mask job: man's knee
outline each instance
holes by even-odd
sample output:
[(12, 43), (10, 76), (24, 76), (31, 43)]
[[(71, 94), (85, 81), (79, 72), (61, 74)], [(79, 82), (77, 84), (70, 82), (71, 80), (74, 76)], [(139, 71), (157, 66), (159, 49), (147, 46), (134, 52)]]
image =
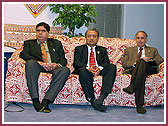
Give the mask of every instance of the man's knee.
[(80, 68), (79, 69), (79, 73), (81, 74), (82, 73), (86, 73), (86, 71), (89, 71), (84, 67)]
[(26, 61), (26, 66), (30, 66), (35, 65), (37, 64), (36, 60), (31, 59)]
[(67, 67), (60, 67), (59, 69), (55, 69), (53, 70), (53, 74), (57, 74), (59, 72), (65, 75), (68, 75), (69, 77), (70, 73), (70, 69)]
[(89, 77), (93, 77), (93, 75), (89, 70), (84, 67), (80, 68), (79, 69), (79, 74), (80, 78), (81, 76), (85, 77), (83, 76), (87, 77), (85, 76)]
[(141, 59), (137, 61), (137, 64), (146, 64), (146, 61), (143, 59)]
[(30, 69), (28, 70), (33, 69), (38, 67), (38, 62), (37, 64), (36, 60), (30, 59), (31, 60), (27, 60), (25, 65), (25, 69)]
[(62, 71), (63, 70), (65, 74), (70, 75), (70, 69), (67, 67), (62, 67)]
[(141, 59), (139, 61), (138, 59), (136, 66), (140, 67), (139, 68), (143, 67), (143, 69), (145, 69), (147, 65), (147, 62), (145, 60)]

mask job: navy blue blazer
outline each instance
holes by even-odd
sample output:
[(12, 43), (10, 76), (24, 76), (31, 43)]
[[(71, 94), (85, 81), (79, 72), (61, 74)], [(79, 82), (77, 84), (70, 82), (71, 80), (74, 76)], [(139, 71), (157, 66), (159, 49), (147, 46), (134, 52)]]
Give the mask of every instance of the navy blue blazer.
[[(28, 40), (24, 42), (24, 45), (23, 50), (20, 54), (20, 58), (24, 59), (26, 61), (32, 59), (39, 61), (43, 61), (42, 58), (41, 48), (39, 44), (37, 43), (37, 39), (31, 39), (33, 40)], [(51, 61), (55, 63), (59, 63), (63, 66), (66, 66), (67, 62), (67, 58), (66, 60), (65, 55), (63, 47), (60, 41), (55, 39), (49, 38), (47, 39), (47, 43), (49, 51), (51, 57)]]

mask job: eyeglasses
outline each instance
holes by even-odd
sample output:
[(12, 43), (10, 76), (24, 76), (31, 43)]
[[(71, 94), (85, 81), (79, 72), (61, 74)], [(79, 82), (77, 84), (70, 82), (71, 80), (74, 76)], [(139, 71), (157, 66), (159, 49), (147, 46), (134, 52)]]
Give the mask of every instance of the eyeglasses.
[(45, 30), (37, 30), (35, 31), (40, 32), (41, 31), (43, 33), (48, 32)]

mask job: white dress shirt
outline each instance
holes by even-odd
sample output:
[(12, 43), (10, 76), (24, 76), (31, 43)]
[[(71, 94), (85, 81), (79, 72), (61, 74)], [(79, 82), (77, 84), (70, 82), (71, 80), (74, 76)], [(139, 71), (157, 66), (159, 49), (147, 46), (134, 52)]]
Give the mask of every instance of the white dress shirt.
[[(103, 68), (103, 67), (98, 65), (96, 58), (96, 54), (95, 47), (97, 46), (92, 47), (93, 49), (95, 59), (96, 65), (101, 71)], [(88, 58), (87, 67), (86, 67), (88, 70), (89, 66), (89, 56), (90, 58), (91, 47), (87, 45), (88, 49)]]
[[(145, 46), (143, 46), (142, 49), (142, 53), (140, 59), (144, 57), (145, 57)], [(140, 47), (138, 47), (138, 53), (140, 52)], [(134, 68), (136, 64), (136, 61), (133, 65)], [(138, 54), (137, 54), (137, 55), (138, 55)]]

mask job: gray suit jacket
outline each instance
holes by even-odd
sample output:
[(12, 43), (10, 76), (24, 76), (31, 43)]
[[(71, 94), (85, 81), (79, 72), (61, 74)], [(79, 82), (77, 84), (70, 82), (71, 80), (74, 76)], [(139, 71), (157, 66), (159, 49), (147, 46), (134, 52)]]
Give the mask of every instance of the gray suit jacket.
[[(128, 69), (132, 67), (133, 65), (137, 60), (138, 51), (138, 47), (128, 47), (130, 48), (126, 48), (124, 51), (124, 52), (121, 62), (122, 60), (122, 66), (126, 69)], [(164, 61), (163, 59), (159, 54), (156, 48), (150, 47), (151, 46), (146, 46), (145, 49), (145, 55), (146, 57), (150, 57), (154, 59), (157, 65), (158, 65)]]

